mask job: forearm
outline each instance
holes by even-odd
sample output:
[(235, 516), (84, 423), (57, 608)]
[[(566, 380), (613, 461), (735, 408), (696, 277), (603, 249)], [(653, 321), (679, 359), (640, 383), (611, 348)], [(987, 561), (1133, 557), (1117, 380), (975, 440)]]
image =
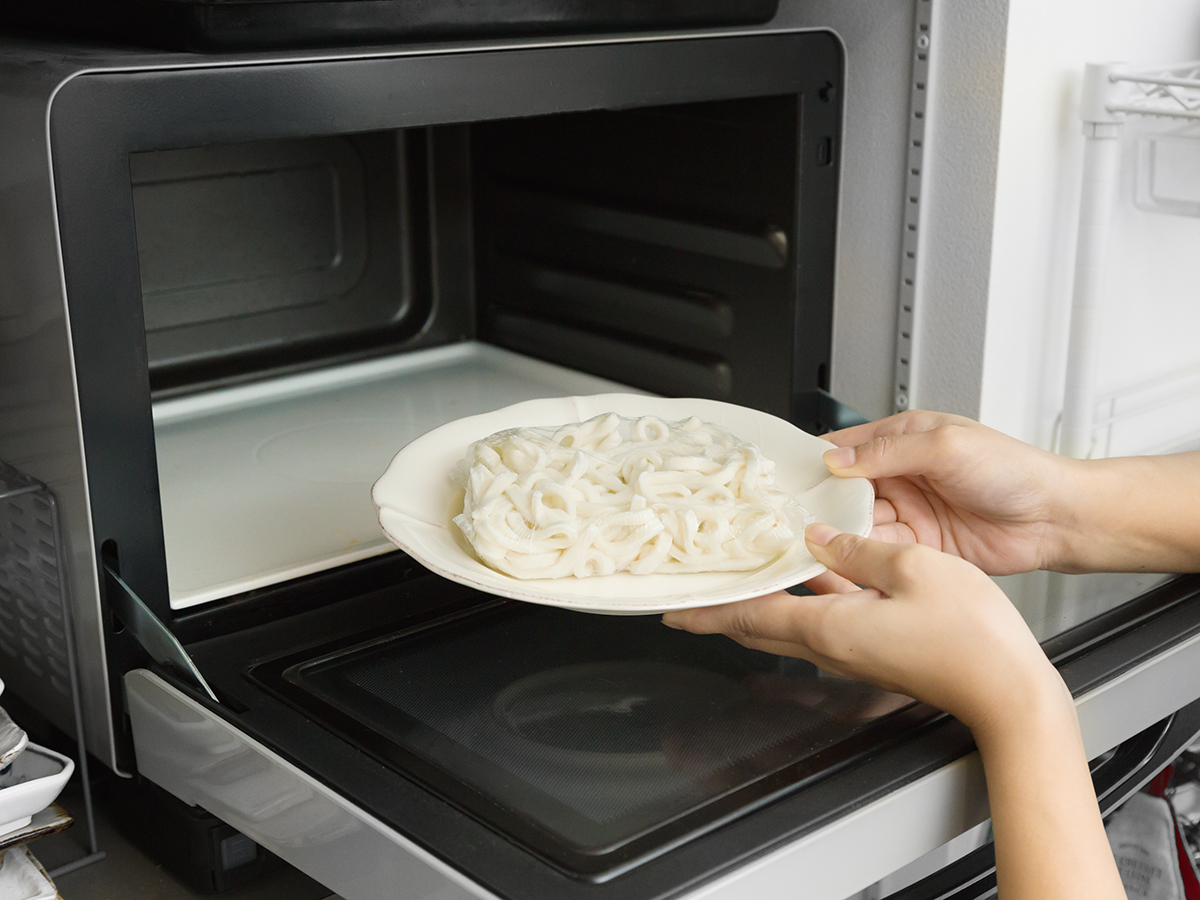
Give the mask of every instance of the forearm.
[(1067, 572), (1114, 571), (1179, 572), (1200, 571), (1200, 452), (1154, 457), (1136, 457), (1064, 462), (1064, 477), (1060, 483), (1061, 497), (1055, 532), (1055, 546), (1049, 551), (1047, 568)]
[(1107, 840), (1091, 782), (1073, 703), (1065, 687), (1055, 674), (1018, 703), (1012, 703), (1011, 720), (1000, 717), (974, 730), (985, 770), (995, 839), (999, 896), (1004, 900), (1084, 898), (1088, 900), (1124, 900), (1125, 894)]

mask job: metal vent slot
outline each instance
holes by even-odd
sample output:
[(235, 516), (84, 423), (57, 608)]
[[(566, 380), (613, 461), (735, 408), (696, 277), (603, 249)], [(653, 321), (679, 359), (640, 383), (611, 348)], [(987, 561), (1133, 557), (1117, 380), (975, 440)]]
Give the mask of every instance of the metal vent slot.
[(655, 338), (670, 334), (673, 344), (712, 344), (730, 336), (733, 330), (733, 310), (726, 297), (696, 288), (680, 290), (614, 280), (498, 254), (494, 262), (497, 301), (499, 305), (529, 314), (573, 321)]
[(674, 396), (697, 396), (728, 400), (733, 394), (733, 373), (728, 361), (712, 357), (675, 355), (668, 349), (635, 344), (615, 337), (510, 313), (497, 313), (490, 324), (496, 342), (520, 352), (538, 355), (553, 362), (590, 372), (635, 386)]
[(788, 257), (788, 241), (786, 233), (777, 226), (765, 225), (756, 233), (649, 214), (644, 212), (609, 207), (579, 200), (522, 190), (506, 186), (496, 190), (496, 202), (507, 207), (512, 215), (536, 219), (546, 226), (573, 228), (770, 269), (779, 269), (786, 264)]
[(483, 340), (657, 393), (722, 399), (789, 416), (801, 305), (800, 261), (811, 253), (812, 235), (799, 219), (800, 145), (799, 97), (784, 95), (665, 107), (567, 114), (473, 125), (471, 141), (478, 336)]

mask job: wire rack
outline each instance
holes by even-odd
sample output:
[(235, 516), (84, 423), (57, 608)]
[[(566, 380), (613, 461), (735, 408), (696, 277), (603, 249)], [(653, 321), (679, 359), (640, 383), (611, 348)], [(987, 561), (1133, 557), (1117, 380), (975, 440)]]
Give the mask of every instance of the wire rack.
[(1106, 104), (1106, 109), (1111, 113), (1200, 121), (1200, 61), (1175, 65), (1167, 68), (1117, 71), (1109, 75), (1110, 82), (1124, 87), (1126, 96)]
[(27, 699), (45, 709), (65, 703), (74, 722), (87, 832), (87, 855), (50, 872), (53, 878), (105, 858), (97, 845), (88, 763), (71, 621), (61, 524), (55, 497), (46, 485), (0, 461), (0, 663), (28, 692)]
[[(1098, 397), (1096, 389), (1100, 324), (1104, 320), (1102, 296), (1106, 283), (1105, 272), (1109, 226), (1115, 204), (1120, 166), (1122, 125), (1133, 118), (1148, 124), (1157, 137), (1140, 141), (1150, 145), (1151, 154), (1139, 147), (1137, 206), (1150, 212), (1200, 216), (1200, 204), (1186, 197), (1157, 197), (1150, 174), (1160, 140), (1166, 138), (1200, 138), (1200, 61), (1137, 70), (1120, 63), (1088, 64), (1084, 69), (1079, 111), (1085, 140), (1070, 331), (1061, 428), (1056, 429), (1064, 454), (1086, 458), (1111, 447), (1113, 427), (1154, 409), (1194, 397), (1190, 373), (1165, 388), (1171, 399), (1156, 397), (1142, 413), (1124, 401), (1143, 392), (1140, 384), (1115, 396)], [(1155, 384), (1154, 393), (1164, 386)]]

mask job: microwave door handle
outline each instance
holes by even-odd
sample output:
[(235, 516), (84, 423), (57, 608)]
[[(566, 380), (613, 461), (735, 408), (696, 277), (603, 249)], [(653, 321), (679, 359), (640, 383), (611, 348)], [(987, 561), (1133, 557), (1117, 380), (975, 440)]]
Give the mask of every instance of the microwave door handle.
[[(1102, 815), (1107, 816), (1177, 758), (1200, 734), (1200, 700), (1193, 702), (1117, 746), (1093, 765), (1092, 776)], [(887, 900), (980, 900), (994, 895), (996, 890), (994, 845), (989, 842), (942, 869), (889, 896)]]
[(203, 692), (215, 702), (219, 702), (215, 694), (178, 640), (124, 581), (106, 562), (104, 566), (108, 589), (107, 596), (114, 613), (129, 630), (154, 661), (171, 670), (191, 686)]

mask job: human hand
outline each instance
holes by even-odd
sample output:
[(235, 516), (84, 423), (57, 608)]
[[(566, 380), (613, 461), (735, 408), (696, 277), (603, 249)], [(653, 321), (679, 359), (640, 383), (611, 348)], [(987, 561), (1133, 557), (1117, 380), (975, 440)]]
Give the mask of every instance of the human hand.
[(812, 554), (840, 577), (872, 586), (843, 593), (799, 597), (782, 592), (731, 604), (667, 613), (663, 623), (694, 633), (724, 633), (749, 648), (805, 659), (834, 674), (870, 682), (886, 690), (914, 697), (948, 712), (972, 728), (1014, 727), (1013, 714), (1019, 718), (1021, 701), (1033, 692), (1060, 693), (1066, 689), (1021, 617), (1002, 591), (974, 565), (926, 546), (890, 544), (841, 533), (824, 524), (810, 525), (805, 536)]
[[(1055, 566), (1061, 554), (1054, 525), (1065, 517), (1060, 498), (1067, 470), (1076, 462), (1040, 450), (964, 417), (921, 411), (909, 412), (824, 435), (839, 448), (825, 452), (825, 460), (830, 471), (839, 476), (862, 476), (872, 480), (877, 495), (872, 539), (896, 543), (917, 543), (961, 557), (995, 576)], [(827, 576), (810, 584), (818, 591), (843, 590), (846, 584)]]

